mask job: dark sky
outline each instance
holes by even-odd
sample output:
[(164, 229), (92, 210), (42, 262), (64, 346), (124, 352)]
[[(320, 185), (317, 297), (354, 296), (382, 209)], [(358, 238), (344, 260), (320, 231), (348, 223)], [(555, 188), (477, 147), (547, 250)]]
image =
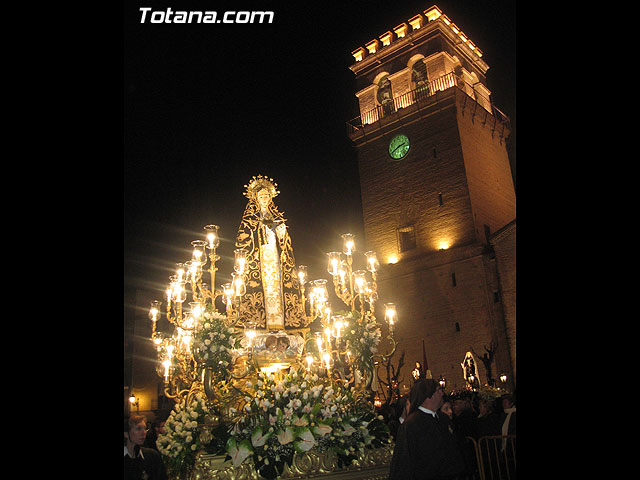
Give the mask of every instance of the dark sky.
[[(358, 115), (354, 75), (347, 67), (354, 62), (350, 52), (435, 3), (484, 53), (483, 59), (488, 63), (487, 81), (496, 106), (515, 121), (515, 3), (502, 0), (446, 1), (374, 1), (322, 2), (127, 0), (124, 4), (124, 124), (124, 260), (125, 286), (157, 288), (159, 299), (176, 262), (188, 260), (191, 240), (202, 237), (204, 224), (215, 223), (222, 227), (218, 283), (230, 280), (234, 238), (246, 201), (243, 187), (253, 175), (264, 174), (273, 177), (282, 193), (274, 200), (288, 220), (297, 264), (309, 264), (312, 278), (326, 278), (324, 252), (340, 249), (340, 233), (354, 232), (364, 252), (358, 172), (355, 152), (346, 134), (346, 122)], [(220, 15), (227, 10), (274, 10), (273, 24), (141, 24), (139, 7), (151, 7), (155, 10), (216, 10)]]

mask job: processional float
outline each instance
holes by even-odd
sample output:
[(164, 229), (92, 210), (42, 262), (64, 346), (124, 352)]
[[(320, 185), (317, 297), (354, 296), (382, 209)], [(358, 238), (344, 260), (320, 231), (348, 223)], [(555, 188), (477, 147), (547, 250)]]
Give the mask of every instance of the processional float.
[[(191, 259), (178, 264), (165, 293), (166, 305), (164, 314), (174, 333), (167, 335), (158, 328), (163, 302), (153, 300), (149, 313), (152, 324), (152, 340), (158, 352), (158, 374), (164, 378), (164, 394), (177, 403), (157, 444), (173, 474), (202, 478), (285, 478), (342, 471), (383, 468), (390, 460), (391, 450), (385, 425), (373, 412), (372, 400), (377, 388), (375, 359), (387, 360), (397, 349), (393, 334), (397, 313), (394, 304), (384, 304), (390, 351), (384, 354), (376, 352), (382, 335), (375, 313), (379, 264), (374, 251), (364, 253), (364, 269), (354, 270), (355, 242), (353, 234), (343, 234), (343, 251), (327, 253), (327, 269), (333, 280), (333, 292), (345, 308), (333, 311), (326, 279), (309, 280), (306, 265), (296, 265), (286, 220), (272, 200), (280, 193), (273, 179), (259, 175), (245, 185), (246, 206), (236, 235), (232, 281), (215, 288), (220, 237), (218, 225), (205, 225), (203, 239), (193, 240)], [(209, 274), (210, 287), (202, 278)]]

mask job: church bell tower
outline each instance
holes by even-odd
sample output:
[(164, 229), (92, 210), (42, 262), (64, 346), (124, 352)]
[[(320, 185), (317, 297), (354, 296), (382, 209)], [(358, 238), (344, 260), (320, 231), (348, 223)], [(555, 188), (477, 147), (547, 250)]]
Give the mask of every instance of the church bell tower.
[[(447, 379), (447, 390), (464, 387), (461, 363), (470, 350), (476, 355), (481, 385), (487, 382), (488, 371), (483, 366), (482, 355), (493, 348), (492, 376), (495, 381), (502, 372), (515, 381), (515, 317), (513, 305), (503, 305), (504, 290), (492, 240), (497, 232), (515, 228), (516, 208), (515, 192), (505, 142), (510, 132), (509, 119), (493, 105), (486, 80), (487, 64), (479, 47), (437, 7), (433, 6), (385, 32), (352, 52), (355, 63), (349, 67), (355, 75), (360, 116), (348, 123), (349, 135), (357, 150), (361, 185), (366, 247), (377, 252), (382, 267), (378, 279), (380, 303), (391, 301), (397, 304), (400, 321), (397, 326), (398, 351), (406, 351), (405, 363), (412, 369), (415, 361), (422, 361), (422, 339), (425, 343), (428, 366), (435, 379), (441, 375)], [(409, 373), (403, 374), (408, 385)]]

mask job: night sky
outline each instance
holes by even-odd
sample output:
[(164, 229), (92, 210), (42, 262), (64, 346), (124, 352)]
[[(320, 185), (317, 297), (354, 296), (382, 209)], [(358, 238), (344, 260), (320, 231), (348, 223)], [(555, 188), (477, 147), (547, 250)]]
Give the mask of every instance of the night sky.
[[(327, 278), (324, 252), (341, 249), (340, 233), (354, 232), (361, 251), (365, 251), (356, 153), (346, 133), (346, 122), (359, 114), (355, 92), (355, 75), (347, 68), (354, 62), (350, 52), (435, 4), (484, 52), (483, 59), (488, 63), (487, 82), (496, 106), (510, 117), (515, 127), (515, 2), (488, 0), (446, 1), (375, 1), (321, 2), (129, 0), (124, 4), (123, 81), (124, 109), (124, 287), (157, 289), (160, 301), (176, 262), (189, 260), (191, 240), (203, 238), (205, 224), (219, 224), (222, 238), (217, 285), (230, 279), (235, 236), (246, 201), (243, 186), (256, 174), (273, 177), (282, 193), (274, 200), (287, 219), (297, 264), (308, 264), (311, 278)], [(139, 7), (179, 10), (273, 10), (275, 14), (273, 24), (141, 24)]]

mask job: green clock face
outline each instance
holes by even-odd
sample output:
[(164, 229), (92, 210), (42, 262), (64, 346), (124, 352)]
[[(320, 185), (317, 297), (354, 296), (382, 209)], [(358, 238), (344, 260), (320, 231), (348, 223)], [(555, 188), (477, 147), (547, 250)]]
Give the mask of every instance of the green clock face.
[(410, 147), (410, 143), (408, 138), (404, 135), (397, 135), (392, 138), (389, 144), (388, 153), (392, 159), (399, 160), (403, 158), (408, 154)]

